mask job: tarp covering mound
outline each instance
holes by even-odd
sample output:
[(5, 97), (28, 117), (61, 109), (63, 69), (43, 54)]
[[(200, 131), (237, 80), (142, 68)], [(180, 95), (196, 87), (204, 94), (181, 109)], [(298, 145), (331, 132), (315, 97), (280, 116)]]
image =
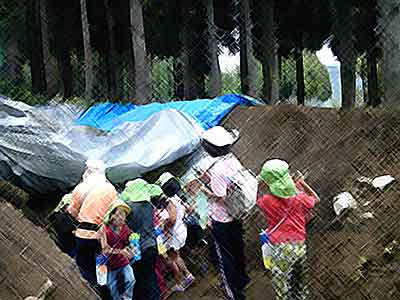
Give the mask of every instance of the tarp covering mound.
[(10, 181), (31, 191), (43, 194), (59, 191), (65, 191), (78, 183), (82, 176), (85, 159), (101, 159), (106, 162), (108, 178), (114, 183), (120, 183), (167, 164), (171, 163), (181, 157), (191, 153), (198, 147), (201, 131), (216, 125), (237, 105), (251, 105), (256, 103), (252, 100), (238, 95), (227, 95), (213, 100), (209, 99), (192, 101), (172, 102), (164, 104), (156, 103), (141, 106), (106, 103), (93, 106), (84, 112), (79, 107), (65, 104), (57, 104), (42, 106), (30, 106), (4, 98), (0, 98), (0, 179)]
[(141, 106), (137, 106), (130, 104), (124, 105), (112, 103), (105, 103), (93, 106), (82, 114), (76, 122), (80, 125), (85, 125), (108, 131), (112, 130), (125, 122), (139, 122), (145, 120), (154, 114), (163, 111), (173, 109), (179, 111), (195, 121), (199, 125), (204, 129), (208, 129), (219, 124), (223, 118), (233, 110), (237, 105), (255, 105), (255, 100), (244, 96), (231, 94), (218, 97), (214, 99), (202, 99), (196, 100), (161, 103), (153, 103)]

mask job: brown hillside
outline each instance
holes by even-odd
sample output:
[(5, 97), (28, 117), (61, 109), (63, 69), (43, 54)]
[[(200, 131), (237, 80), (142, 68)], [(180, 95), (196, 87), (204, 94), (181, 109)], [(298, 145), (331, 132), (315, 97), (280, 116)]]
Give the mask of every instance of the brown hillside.
[[(400, 111), (368, 110), (357, 110), (351, 113), (328, 109), (299, 108), (290, 106), (237, 108), (225, 121), (224, 127), (239, 129), (241, 137), (233, 150), (245, 166), (257, 173), (266, 159), (279, 158), (287, 160), (293, 168), (307, 173), (307, 179), (321, 196), (321, 203), (315, 210), (315, 218), (308, 228), (308, 235), (310, 288), (314, 299), (400, 299), (400, 259), (384, 260), (383, 251), (394, 239), (400, 240), (400, 230), (397, 225), (400, 215)], [(247, 260), (253, 281), (247, 290), (248, 300), (273, 299), (269, 276), (261, 268), (261, 255), (258, 243), (258, 231), (265, 226), (263, 219), (255, 209), (246, 222)], [(332, 206), (333, 197), (343, 191), (350, 191), (359, 203), (360, 208), (337, 219)], [(217, 299), (214, 280), (214, 279), (201, 280), (189, 291), (178, 299)], [(367, 185), (357, 184), (357, 178), (361, 176), (374, 177), (388, 174), (394, 176), (397, 180), (382, 192)], [(375, 218), (368, 220), (362, 220), (359, 215), (365, 212), (372, 212)], [(368, 261), (360, 267), (360, 263), (364, 258)], [(364, 277), (359, 276), (361, 270)]]
[(0, 200), (0, 300), (24, 299), (29, 296), (36, 296), (41, 286), (50, 278), (55, 288), (54, 292), (47, 299), (77, 300), (78, 299), (97, 299), (97, 296), (81, 278), (79, 272), (76, 268), (74, 262), (67, 256), (61, 252), (43, 229), (35, 226), (23, 216), (21, 212), (8, 203)]

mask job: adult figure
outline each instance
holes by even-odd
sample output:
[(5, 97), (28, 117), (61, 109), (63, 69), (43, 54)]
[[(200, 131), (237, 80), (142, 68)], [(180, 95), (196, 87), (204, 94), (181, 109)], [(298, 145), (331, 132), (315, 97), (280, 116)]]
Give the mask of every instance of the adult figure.
[(319, 200), (319, 198), (315, 191), (305, 182), (302, 176), (295, 183), (289, 173), (289, 165), (284, 161), (276, 159), (267, 161), (263, 166), (261, 172), (258, 177), (259, 183), (257, 204), (264, 214), (269, 225), (267, 231), (271, 245), (272, 251), (272, 281), (277, 300), (282, 300), (297, 299), (302, 300), (307, 298), (307, 289), (304, 281), (305, 273), (306, 247), (306, 220), (309, 212)]
[(240, 203), (243, 199), (236, 197), (236, 192), (239, 187), (234, 185), (232, 180), (241, 169), (233, 155), (230, 152), (230, 147), (235, 141), (234, 136), (222, 127), (217, 126), (205, 132), (203, 136), (203, 145), (208, 154), (215, 158), (215, 162), (198, 178), (208, 187), (202, 190), (208, 195), (209, 201), (209, 217), (214, 246), (213, 250), (225, 295), (228, 299), (237, 300), (245, 299), (244, 289), (250, 280), (246, 271), (246, 267), (244, 249), (244, 233), (243, 224), (238, 213), (243, 203)]
[(72, 193), (72, 197), (71, 202), (66, 211), (80, 223), (75, 231), (76, 243), (76, 262), (84, 278), (90, 282), (94, 287), (97, 283), (96, 274), (96, 263), (95, 258), (97, 253), (100, 253), (101, 247), (99, 240), (97, 238), (97, 232), (102, 224), (104, 218), (114, 201), (117, 200), (117, 192), (113, 185), (107, 181), (105, 173), (105, 165), (103, 161), (99, 160), (88, 160), (86, 163), (86, 170), (84, 174), (82, 183), (76, 186)]
[(155, 232), (154, 215), (154, 207), (152, 203), (158, 200), (163, 194), (161, 189), (158, 185), (150, 184), (142, 179), (136, 179), (127, 183), (125, 188), (121, 195), (121, 199), (130, 206), (131, 212), (127, 217), (127, 225), (133, 232), (141, 234), (140, 235), (141, 259), (133, 264), (133, 269), (136, 280), (133, 299), (138, 300), (159, 300), (161, 295), (155, 270), (156, 259), (158, 254), (157, 243)]

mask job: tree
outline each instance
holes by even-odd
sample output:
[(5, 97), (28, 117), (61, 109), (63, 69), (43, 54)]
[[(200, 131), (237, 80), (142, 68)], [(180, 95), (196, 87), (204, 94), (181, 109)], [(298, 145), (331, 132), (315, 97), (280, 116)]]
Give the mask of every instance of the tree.
[(115, 24), (112, 7), (110, 1), (111, 0), (104, 0), (104, 5), (106, 17), (108, 38), (107, 49), (107, 59), (108, 72), (109, 78), (108, 78), (110, 94), (111, 98), (115, 100), (122, 97), (121, 79), (120, 73), (122, 69), (117, 67), (118, 62), (118, 58), (116, 49), (115, 34)]
[(50, 50), (53, 52), (56, 59), (62, 85), (62, 90), (63, 98), (66, 99), (73, 97), (73, 82), (74, 77), (72, 64), (71, 61), (71, 53), (72, 49), (81, 47), (82, 41), (82, 31), (81, 26), (77, 26), (77, 24), (81, 24), (81, 15), (80, 2), (75, 0), (68, 3), (49, 1), (47, 2), (48, 16), (48, 25), (50, 33)]
[(18, 85), (22, 80), (22, 64), (24, 60), (22, 59), (21, 42), (22, 36), (23, 38), (21, 27), (25, 29), (27, 27), (20, 23), (21, 19), (19, 16), (20, 11), (16, 11), (14, 2), (3, 0), (0, 6), (0, 23), (3, 28), (8, 28), (8, 30), (3, 30), (0, 34), (1, 51), (3, 57), (2, 62), (0, 65), (0, 78), (3, 82), (7, 82), (7, 85)]
[(398, 102), (400, 91), (399, 85), (400, 79), (400, 13), (399, 6), (400, 4), (398, 0), (378, 0), (378, 4), (380, 19), (380, 25), (383, 30), (381, 34), (381, 38), (383, 47), (383, 72), (384, 76), (383, 78), (385, 94), (384, 97), (385, 102), (391, 103)]
[(28, 13), (27, 19), (30, 23), (30, 64), (31, 69), (32, 91), (33, 94), (44, 94), (46, 91), (46, 81), (43, 56), (42, 43), (41, 27), (40, 4), (40, 0), (30, 0), (30, 10)]
[(214, 97), (219, 96), (221, 92), (222, 84), (221, 71), (218, 58), (218, 42), (215, 22), (214, 21), (214, 0), (204, 0), (207, 13), (207, 27), (208, 39), (207, 37), (209, 51), (208, 52), (210, 68), (210, 76), (209, 74), (210, 84), (208, 95), (210, 97)]
[(52, 58), (50, 50), (50, 41), (49, 18), (49, 13), (47, 5), (47, 0), (39, 0), (40, 12), (40, 21), (42, 48), (43, 53), (42, 58), (43, 56), (44, 75), (46, 82), (46, 92), (47, 96), (51, 98), (57, 94), (58, 89), (56, 77), (56, 70), (55, 66), (52, 61)]
[(135, 97), (136, 101), (140, 104), (146, 103), (151, 97), (151, 84), (150, 71), (151, 71), (149, 58), (147, 54), (145, 36), (143, 14), (143, 5), (142, 0), (130, 0), (130, 16), (131, 26), (132, 44), (134, 60), (135, 80)]
[(304, 62), (303, 53), (305, 49), (312, 51), (319, 50), (331, 34), (331, 30), (332, 24), (330, 12), (328, 8), (329, 0), (282, 0), (276, 2), (277, 16), (276, 21), (278, 26), (277, 33), (279, 48), (279, 54), (284, 57), (293, 56), (296, 63), (296, 81), (297, 86), (296, 91), (298, 104), (304, 104), (306, 94), (304, 80)]
[(378, 13), (377, 12), (377, 0), (365, 1), (360, 1), (360, 0), (355, 3), (355, 13), (353, 19), (354, 26), (355, 46), (359, 56), (366, 57), (363, 60), (363, 66), (361, 74), (363, 79), (364, 91), (364, 96), (366, 96), (368, 105), (376, 106), (380, 104), (381, 99), (379, 93), (377, 68), (378, 62), (381, 56), (381, 48), (378, 42), (377, 32), (375, 31), (378, 25), (377, 20)]
[(95, 78), (94, 71), (94, 67), (93, 52), (91, 44), (91, 39), (90, 30), (87, 12), (87, 5), (86, 0), (80, 0), (81, 13), (81, 17), (83, 37), (84, 50), (85, 62), (85, 99), (88, 100), (92, 99), (94, 94), (94, 82)]
[(273, 103), (277, 102), (279, 99), (279, 72), (278, 51), (279, 47), (275, 33), (276, 29), (275, 18), (275, 0), (270, 0), (260, 3), (259, 1), (253, 0), (252, 5), (253, 5), (252, 18), (254, 21), (253, 35), (254, 51), (256, 58), (262, 63), (263, 83), (263, 88), (262, 97)]
[(336, 0), (332, 8), (335, 21), (334, 26), (334, 34), (335, 38), (332, 42), (331, 47), (341, 63), (341, 75), (342, 97), (342, 108), (346, 111), (351, 111), (354, 106), (356, 93), (356, 78), (355, 74), (356, 66), (356, 52), (354, 30), (354, 4), (353, 0)]
[(243, 94), (255, 97), (256, 95), (255, 80), (256, 82), (256, 70), (255, 59), (253, 51), (252, 34), (251, 10), (250, 5), (250, 0), (239, 0), (240, 4), (240, 18), (239, 22), (240, 34), (240, 63), (241, 85), (241, 91)]

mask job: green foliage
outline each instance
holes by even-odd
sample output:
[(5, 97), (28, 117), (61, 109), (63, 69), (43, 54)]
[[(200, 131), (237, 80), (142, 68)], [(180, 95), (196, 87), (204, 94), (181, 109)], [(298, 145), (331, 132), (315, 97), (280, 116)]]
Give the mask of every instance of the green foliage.
[(174, 97), (174, 89), (173, 66), (173, 58), (161, 60), (163, 59), (154, 58), (152, 65), (152, 77), (153, 93), (153, 97), (158, 101), (166, 101)]
[(327, 69), (318, 59), (315, 53), (307, 52), (304, 53), (304, 63), (305, 83), (305, 87), (306, 97), (310, 99), (316, 98), (322, 101), (326, 101), (330, 98), (332, 94), (332, 90), (331, 85), (329, 74)]
[[(326, 67), (320, 62), (315, 53), (304, 51), (304, 70), (306, 95), (307, 99), (318, 99), (322, 101), (328, 100), (332, 94), (332, 90), (329, 73)], [(296, 95), (296, 66), (293, 58), (282, 58), (282, 69), (280, 85), (280, 94), (282, 99), (288, 100)], [(222, 73), (222, 94), (235, 93), (240, 93), (240, 69), (238, 65), (235, 69)], [(257, 95), (262, 95), (263, 80), (262, 73), (262, 65), (257, 61), (257, 80), (256, 84), (257, 90)]]
[(46, 103), (47, 100), (46, 97), (38, 95), (33, 95), (30, 88), (22, 84), (15, 84), (6, 80), (1, 80), (0, 83), (0, 94), (7, 95), (5, 96), (9, 97), (14, 100), (23, 102), (30, 105), (34, 105)]
[(25, 63), (22, 67), (22, 81), (18, 82), (14, 82), (5, 78), (0, 80), (0, 94), (7, 96), (14, 100), (20, 101), (26, 103), (30, 105), (34, 105), (46, 103), (47, 99), (41, 95), (34, 95), (31, 91), (31, 76), (29, 64)]
[(226, 72), (222, 72), (222, 94), (229, 94), (234, 93), (239, 94), (241, 91), (240, 74), (240, 70), (238, 65), (235, 69)]
[(280, 85), (280, 97), (287, 100), (296, 94), (296, 67), (294, 59), (290, 58), (282, 58), (282, 67)]
[[(322, 101), (328, 100), (332, 94), (332, 89), (328, 70), (318, 59), (315, 53), (305, 51), (303, 55), (304, 61), (304, 69), (305, 87), (306, 99), (318, 99)], [(296, 94), (296, 77), (295, 68), (296, 70), (295, 61), (291, 58), (282, 58), (282, 73), (280, 91), (282, 99), (288, 99)]]

